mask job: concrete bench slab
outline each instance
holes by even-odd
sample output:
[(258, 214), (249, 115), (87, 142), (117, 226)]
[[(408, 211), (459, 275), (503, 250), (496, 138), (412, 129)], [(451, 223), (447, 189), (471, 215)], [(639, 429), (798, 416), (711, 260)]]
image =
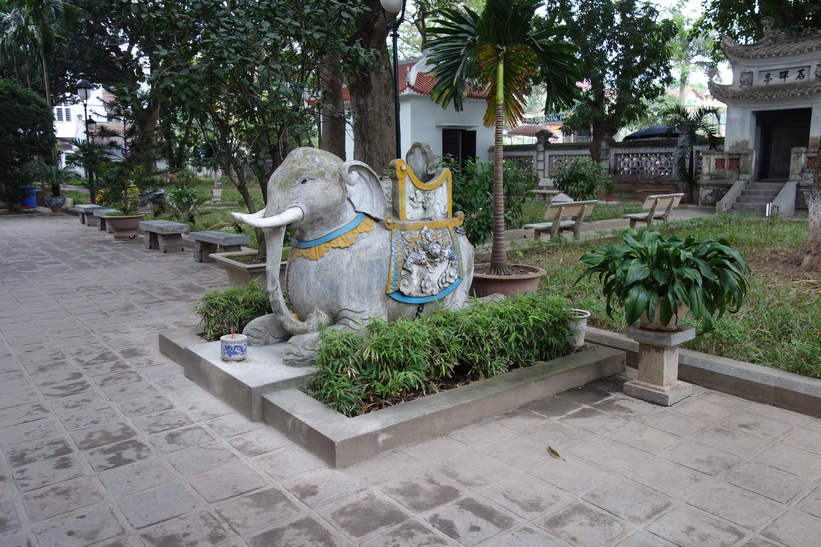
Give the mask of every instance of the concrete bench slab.
[(648, 195), (643, 204), (643, 208), (647, 212), (626, 214), (621, 217), (629, 220), (631, 228), (635, 228), (638, 222), (643, 222), (650, 226), (657, 220), (667, 221), (673, 209), (678, 206), (684, 195), (683, 193), (675, 193), (673, 194)]
[(193, 241), (194, 247), (193, 255), (196, 262), (212, 262), (216, 260), (209, 255), (218, 252), (223, 252), (240, 251), (242, 245), (246, 245), (250, 243), (250, 237), (243, 234), (235, 234), (217, 231), (197, 231), (188, 234), (188, 238)]
[[(93, 211), (97, 209), (102, 209), (102, 206), (94, 204), (80, 204), (73, 207), (78, 214), (79, 218), (81, 224), (85, 224), (91, 226), (97, 226), (97, 219), (93, 215)], [(93, 224), (91, 223), (93, 220)]]
[(146, 249), (157, 249), (163, 253), (179, 251), (184, 251), (184, 242), (182, 235), (188, 232), (189, 228), (188, 224), (164, 220), (139, 221), (139, 229), (145, 233), (144, 244)]
[(108, 225), (106, 218), (106, 215), (113, 213), (120, 213), (120, 211), (116, 209), (106, 208), (101, 208), (99, 209), (95, 209), (92, 214), (97, 219), (98, 223), (98, 229), (102, 231), (106, 231), (108, 233), (113, 233), (113, 232)]
[(572, 231), (575, 238), (579, 238), (583, 219), (591, 213), (597, 201), (595, 200), (588, 201), (568, 202), (561, 202), (551, 203), (546, 210), (544, 218), (546, 222), (540, 223), (528, 224), (522, 227), (528, 229), (533, 229), (535, 235), (534, 239), (537, 241), (541, 240), (541, 235), (545, 233), (549, 234), (550, 238), (556, 237), (561, 231)]

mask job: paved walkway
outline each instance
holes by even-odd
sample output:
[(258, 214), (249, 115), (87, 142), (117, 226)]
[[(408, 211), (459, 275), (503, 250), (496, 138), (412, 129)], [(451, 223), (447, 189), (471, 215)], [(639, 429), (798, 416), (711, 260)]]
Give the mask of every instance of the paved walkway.
[[(189, 308), (203, 292), (223, 283), (224, 274), (216, 265), (194, 263), (190, 253), (166, 255), (144, 249), (141, 240), (119, 242), (69, 216), (0, 216), (0, 545), (247, 545), (539, 545), (708, 546), (821, 545), (821, 420), (697, 388), (693, 397), (668, 409), (624, 397), (619, 377), (589, 385), (342, 470), (331, 469), (268, 426), (248, 421), (193, 384), (157, 348), (156, 333), (194, 325)], [(549, 456), (551, 446), (562, 459)]]

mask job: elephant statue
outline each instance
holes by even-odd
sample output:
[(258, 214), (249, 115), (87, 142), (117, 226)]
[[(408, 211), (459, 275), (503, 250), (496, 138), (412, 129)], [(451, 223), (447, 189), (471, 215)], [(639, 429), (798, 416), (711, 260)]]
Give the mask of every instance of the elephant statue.
[[(362, 330), (370, 318), (393, 320), (402, 317), (412, 317), (439, 304), (455, 310), (467, 305), (473, 270), (473, 249), (460, 226), (461, 218), (404, 221), (392, 217), (388, 209), (388, 196), (375, 172), (365, 164), (357, 161), (345, 162), (333, 154), (315, 148), (297, 148), (288, 155), (269, 180), (267, 205), (262, 211), (252, 214), (232, 213), (236, 220), (264, 230), (267, 258), (267, 282), (273, 313), (258, 318), (247, 325), (244, 331), (252, 345), (266, 345), (286, 341), (285, 362), (290, 365), (304, 366), (314, 363), (321, 327)], [(279, 280), (279, 267), (286, 227), (296, 230), (286, 269), (284, 295)], [(412, 173), (412, 168), (400, 159), (393, 162), (406, 172)], [(416, 181), (417, 186), (426, 189), (435, 185)]]

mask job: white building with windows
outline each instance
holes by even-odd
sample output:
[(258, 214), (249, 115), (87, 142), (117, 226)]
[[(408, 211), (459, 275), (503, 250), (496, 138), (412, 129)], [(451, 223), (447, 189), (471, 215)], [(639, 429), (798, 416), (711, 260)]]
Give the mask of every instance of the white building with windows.
[[(74, 151), (71, 139), (86, 140), (84, 117), (84, 106), (75, 96), (68, 96), (66, 100), (56, 105), (53, 110), (56, 136), (60, 145), (60, 166), (66, 166), (66, 156)], [(107, 92), (101, 88), (93, 90), (86, 106), (88, 117), (98, 123), (103, 123), (107, 121), (106, 112), (106, 106), (104, 98)], [(78, 172), (82, 170), (77, 168)]]

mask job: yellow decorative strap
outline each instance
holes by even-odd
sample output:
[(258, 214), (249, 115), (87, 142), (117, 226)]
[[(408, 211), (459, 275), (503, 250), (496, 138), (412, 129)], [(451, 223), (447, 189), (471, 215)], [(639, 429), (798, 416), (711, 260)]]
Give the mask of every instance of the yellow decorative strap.
[(307, 258), (311, 260), (317, 260), (325, 255), (331, 248), (346, 248), (352, 246), (360, 234), (372, 231), (376, 225), (371, 217), (365, 216), (361, 222), (352, 229), (328, 241), (309, 247), (292, 247), (289, 254), (289, 259), (300, 257)]

